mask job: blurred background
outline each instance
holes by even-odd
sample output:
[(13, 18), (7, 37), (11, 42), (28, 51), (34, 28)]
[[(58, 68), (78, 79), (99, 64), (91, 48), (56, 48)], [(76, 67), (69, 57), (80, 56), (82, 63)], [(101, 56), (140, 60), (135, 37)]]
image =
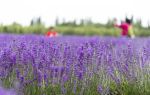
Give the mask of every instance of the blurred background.
[(56, 30), (59, 33), (63, 35), (86, 35), (90, 36), (94, 35), (109, 36), (119, 36), (120, 34), (120, 29), (114, 27), (114, 19), (118, 19), (116, 23), (120, 24), (120, 22), (125, 20), (125, 16), (129, 18), (133, 16), (133, 22), (134, 32), (136, 36), (150, 36), (150, 14), (148, 13), (149, 5), (149, 1), (147, 0), (0, 0), (0, 33), (7, 33), (28, 34), (39, 34), (43, 35), (47, 32), (49, 27), (53, 26)]

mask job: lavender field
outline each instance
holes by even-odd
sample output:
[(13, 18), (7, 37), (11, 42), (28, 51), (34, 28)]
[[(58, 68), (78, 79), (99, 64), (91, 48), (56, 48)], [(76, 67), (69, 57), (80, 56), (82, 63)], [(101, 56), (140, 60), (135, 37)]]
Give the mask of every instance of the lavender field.
[[(150, 38), (137, 38), (133, 39), (127, 38), (103, 37), (93, 36), (94, 37), (71, 36), (65, 36), (53, 38), (48, 38), (44, 36), (32, 35), (11, 35), (1, 34), (0, 37), (0, 85), (2, 88), (0, 91), (0, 95), (146, 95), (150, 95)], [(2, 94), (1, 93), (6, 93)]]

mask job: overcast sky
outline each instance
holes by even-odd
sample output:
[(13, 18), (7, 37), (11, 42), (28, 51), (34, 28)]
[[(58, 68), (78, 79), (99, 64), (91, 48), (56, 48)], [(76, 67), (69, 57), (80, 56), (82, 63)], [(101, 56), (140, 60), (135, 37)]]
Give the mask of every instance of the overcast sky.
[(48, 25), (54, 24), (54, 22), (56, 18), (57, 17), (62, 20), (64, 18), (67, 20), (72, 20), (76, 19), (78, 20), (86, 18), (90, 18), (95, 22), (99, 22), (106, 23), (106, 21), (110, 18), (118, 18), (118, 20), (123, 20), (125, 16), (126, 15), (130, 17), (132, 15), (133, 15), (135, 19), (140, 18), (142, 19), (144, 25), (147, 25), (148, 21), (150, 21), (150, 12), (149, 14), (150, 5), (149, 7), (150, 4), (149, 0), (0, 0), (0, 23), (7, 24), (14, 22), (14, 21), (24, 25), (29, 25), (31, 19), (40, 16), (47, 26)]

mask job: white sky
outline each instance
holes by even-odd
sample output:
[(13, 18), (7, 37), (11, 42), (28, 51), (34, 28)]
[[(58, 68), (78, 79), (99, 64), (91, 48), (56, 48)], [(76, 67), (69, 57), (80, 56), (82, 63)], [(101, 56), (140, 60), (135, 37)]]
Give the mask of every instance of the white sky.
[(0, 23), (7, 24), (9, 24), (15, 21), (21, 24), (25, 25), (29, 25), (31, 19), (37, 17), (41, 16), (43, 23), (44, 21), (46, 25), (50, 25), (55, 23), (54, 22), (57, 16), (61, 21), (64, 17), (67, 20), (72, 20), (76, 19), (78, 20), (86, 18), (93, 18), (91, 19), (95, 22), (100, 22), (105, 23), (108, 19), (109, 18), (118, 18), (118, 20), (123, 20), (125, 16), (125, 15), (129, 16), (133, 15), (135, 19), (140, 18), (142, 19), (144, 25), (147, 25), (148, 21), (150, 21), (150, 14), (148, 10), (149, 8), (150, 10), (150, 4), (149, 0), (0, 0)]

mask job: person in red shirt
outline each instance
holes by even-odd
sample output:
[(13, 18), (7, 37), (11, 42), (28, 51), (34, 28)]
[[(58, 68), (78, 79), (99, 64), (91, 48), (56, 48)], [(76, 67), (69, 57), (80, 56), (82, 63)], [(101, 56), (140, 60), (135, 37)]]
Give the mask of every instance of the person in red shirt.
[(54, 37), (58, 36), (58, 34), (54, 29), (54, 27), (50, 27), (47, 32), (46, 35), (48, 37)]
[[(130, 19), (126, 18), (125, 22), (122, 21), (120, 25), (116, 24), (114, 24), (114, 26), (120, 28), (122, 30), (121, 35), (124, 36), (129, 37), (130, 36), (129, 31), (132, 26), (132, 22), (133, 18)], [(116, 22), (116, 19), (115, 20)]]

